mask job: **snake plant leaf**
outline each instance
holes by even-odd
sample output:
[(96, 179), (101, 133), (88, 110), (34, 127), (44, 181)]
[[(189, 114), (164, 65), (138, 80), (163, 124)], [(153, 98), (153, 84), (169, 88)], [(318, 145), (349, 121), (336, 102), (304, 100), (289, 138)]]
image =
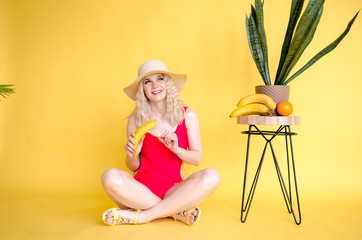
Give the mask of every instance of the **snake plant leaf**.
[(248, 18), (246, 15), (246, 29), (249, 46), (252, 56), (259, 72), (262, 77), (264, 82), (266, 83), (265, 80), (265, 74), (263, 60), (263, 56), (260, 44), (258, 37), (256, 25), (252, 15)]
[(300, 30), (300, 29), (304, 24), (304, 23), (310, 16), (310, 14), (311, 12), (318, 3), (322, 5), (324, 4), (325, 0), (309, 0), (309, 1), (300, 20), (299, 21), (296, 30), (296, 32)]
[(324, 0), (317, 0), (316, 4), (311, 8), (309, 12), (302, 13), (306, 16), (303, 22), (300, 21), (297, 27), (297, 29), (290, 45), (290, 47), (278, 80), (280, 82), (284, 82), (290, 72), (297, 62), (308, 45), (312, 39), (320, 19), (321, 14), (322, 15)]
[(304, 4), (304, 0), (293, 0), (292, 3), (289, 20), (288, 25), (283, 44), (282, 48), (281, 55), (278, 67), (274, 84), (278, 84), (278, 80), (280, 72), (281, 71), (286, 57), (288, 52), (291, 41), (293, 36), (294, 30), (296, 26), (302, 10)]
[(256, 10), (254, 6), (252, 4), (251, 7), (251, 15), (255, 21), (256, 27), (258, 30), (258, 24)]
[(13, 88), (11, 88), (15, 85), (1, 84), (0, 85), (0, 97), (1, 95), (4, 99), (5, 98), (11, 94), (15, 92)]
[(264, 23), (263, 4), (260, 0), (255, 0), (256, 15), (256, 19), (257, 24), (256, 26), (258, 31), (257, 31), (263, 55), (263, 60), (266, 80), (266, 84), (268, 85), (272, 84), (270, 82), (270, 76), (268, 62), (268, 55), (266, 38), (264, 26), (263, 21)]
[(256, 0), (255, 3), (256, 7), (255, 9), (253, 5), (251, 5), (251, 19), (253, 19), (255, 24), (260, 45), (263, 56), (263, 69), (264, 75), (263, 80), (266, 85), (270, 85), (270, 77), (268, 64), (268, 60), (267, 47), (265, 33), (263, 23), (263, 8), (262, 10), (263, 3), (259, 1), (261, 0)]
[(358, 11), (355, 15), (350, 21), (347, 26), (344, 32), (334, 41), (318, 53), (305, 65), (288, 79), (288, 80), (283, 83), (283, 85), (286, 85), (292, 80), (298, 76), (308, 68), (325, 55), (327, 54), (336, 48), (338, 45), (348, 33), (360, 11)]
[[(283, 85), (286, 80), (286, 79), (290, 72), (297, 62), (308, 45), (309, 45), (313, 38), (323, 12), (323, 4), (322, 6), (319, 11), (320, 11), (316, 19), (311, 28), (311, 31), (309, 36), (303, 48), (301, 49), (302, 51), (296, 60), (294, 64), (290, 69), (286, 75), (282, 78), (278, 79), (278, 80), (277, 84), (282, 85)], [(296, 32), (302, 28), (305, 21), (318, 0), (310, 0), (302, 17), (298, 24), (296, 31)], [(324, 2), (324, 0), (323, 1), (322, 5)]]

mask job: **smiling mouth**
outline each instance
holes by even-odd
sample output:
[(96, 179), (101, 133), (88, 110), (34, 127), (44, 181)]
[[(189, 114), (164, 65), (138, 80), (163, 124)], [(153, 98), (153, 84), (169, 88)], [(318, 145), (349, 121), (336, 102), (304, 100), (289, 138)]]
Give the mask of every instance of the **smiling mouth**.
[(163, 90), (158, 90), (151, 93), (154, 95), (156, 95), (161, 93), (162, 91)]

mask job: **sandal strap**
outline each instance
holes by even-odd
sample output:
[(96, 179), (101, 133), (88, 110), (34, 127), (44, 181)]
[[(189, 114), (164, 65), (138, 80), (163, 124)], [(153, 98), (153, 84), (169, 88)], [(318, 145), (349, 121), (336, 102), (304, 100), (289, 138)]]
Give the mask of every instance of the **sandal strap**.
[(113, 221), (111, 225), (112, 226), (116, 225), (118, 218), (119, 220), (117, 208), (112, 208), (111, 210), (113, 214)]
[[(198, 220), (201, 213), (201, 211), (197, 206), (196, 208), (192, 208), (187, 211), (186, 218), (187, 225), (191, 226), (192, 225), (196, 223)], [(196, 212), (197, 210), (197, 215), (195, 221), (194, 220), (193, 224), (191, 224), (189, 221), (191, 213), (195, 210)]]
[(109, 223), (110, 226), (114, 226), (119, 223), (126, 223), (133, 224), (137, 224), (138, 218), (140, 211), (140, 210), (129, 209), (128, 211), (131, 212), (136, 212), (135, 218), (132, 220), (131, 218), (121, 217), (119, 216), (118, 211), (121, 208), (111, 208), (104, 212), (102, 217), (105, 224), (105, 220), (108, 214), (109, 215), (111, 212), (113, 215), (113, 221), (110, 225)]
[[(185, 217), (186, 219), (186, 224), (190, 226), (196, 223), (198, 220), (201, 213), (201, 210), (198, 207), (192, 208), (186, 211), (187, 210), (179, 212), (173, 215), (174, 220), (178, 220), (176, 218), (176, 215)], [(193, 224), (190, 223), (190, 217), (191, 213), (195, 210), (197, 211), (197, 215)]]
[(187, 225), (191, 226), (190, 222), (189, 221), (191, 212), (195, 209), (189, 209), (187, 212), (186, 217), (186, 221)]
[(134, 220), (134, 224), (137, 224), (137, 220), (140, 212), (140, 210), (137, 210), (137, 212)]

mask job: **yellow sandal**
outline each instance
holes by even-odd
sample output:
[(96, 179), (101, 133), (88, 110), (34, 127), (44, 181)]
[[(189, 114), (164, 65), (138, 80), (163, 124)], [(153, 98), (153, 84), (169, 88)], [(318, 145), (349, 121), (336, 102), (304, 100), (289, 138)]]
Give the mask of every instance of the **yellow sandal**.
[[(176, 215), (182, 216), (186, 217), (186, 224), (190, 226), (191, 226), (196, 223), (199, 219), (201, 215), (201, 211), (200, 209), (196, 207), (196, 208), (189, 209), (188, 211), (183, 211), (173, 215), (174, 220), (178, 220), (176, 219)], [(197, 211), (197, 216), (196, 214), (195, 220), (192, 225), (189, 221), (191, 213), (195, 210)]]
[[(137, 224), (137, 221), (140, 210), (137, 210), (131, 209), (125, 211), (136, 212), (136, 215), (134, 219), (127, 218), (118, 216), (118, 211), (116, 210), (122, 210), (119, 208), (112, 208), (105, 211), (102, 216), (102, 219), (104, 223), (110, 226), (113, 226), (117, 224)], [(113, 220), (112, 224), (107, 224), (106, 221), (107, 217), (109, 213), (112, 213), (113, 215)]]

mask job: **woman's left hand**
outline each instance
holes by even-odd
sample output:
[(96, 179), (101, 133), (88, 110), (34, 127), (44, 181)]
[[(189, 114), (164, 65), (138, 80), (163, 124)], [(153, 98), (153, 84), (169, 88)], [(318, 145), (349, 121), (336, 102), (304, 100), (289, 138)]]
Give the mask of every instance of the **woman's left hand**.
[(160, 141), (168, 148), (173, 152), (176, 154), (179, 152), (178, 139), (177, 135), (174, 132), (166, 131), (161, 135), (162, 139), (160, 137)]

